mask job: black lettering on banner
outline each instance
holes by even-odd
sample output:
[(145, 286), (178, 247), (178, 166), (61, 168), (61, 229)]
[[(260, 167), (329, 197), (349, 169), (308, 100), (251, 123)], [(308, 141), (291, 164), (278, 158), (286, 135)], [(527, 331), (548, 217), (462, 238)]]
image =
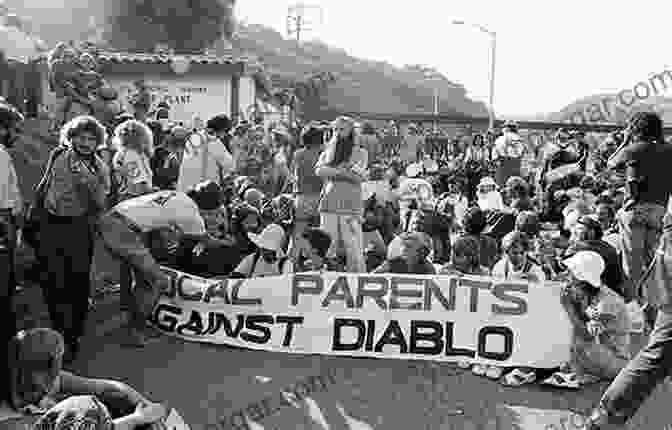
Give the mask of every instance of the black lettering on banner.
[(376, 344), (374, 352), (383, 352), (383, 348), (387, 345), (396, 345), (400, 347), (400, 353), (404, 354), (408, 353), (408, 346), (402, 330), (397, 320), (391, 320)]
[[(410, 354), (437, 355), (441, 353), (444, 347), (443, 336), (443, 327), (441, 323), (437, 321), (411, 321), (410, 346)], [(433, 346), (422, 346), (418, 343), (422, 341), (427, 342), (431, 342)], [(424, 329), (432, 330), (430, 333), (420, 331)]]
[(242, 279), (241, 280), (237, 280), (233, 286), (231, 294), (231, 305), (252, 306), (259, 306), (263, 304), (261, 298), (239, 298), (239, 292), (241, 287), (246, 280)]
[(347, 308), (352, 309), (354, 306), (354, 302), (346, 276), (339, 276), (330, 288), (326, 296), (322, 302), (321, 306), (325, 308), (328, 307), (332, 300), (336, 300), (343, 301), (346, 305)]
[(453, 348), (454, 336), (454, 322), (445, 322), (445, 356), (451, 357), (458, 356), (473, 358), (475, 357), (475, 351), (469, 349), (463, 348)]
[(155, 309), (152, 319), (152, 322), (158, 326), (162, 330), (170, 333), (175, 331), (175, 329), (178, 323), (176, 316), (182, 315), (182, 308), (166, 304), (159, 304)]
[[(477, 347), (479, 356), (486, 359), (501, 361), (505, 361), (511, 357), (513, 351), (514, 337), (513, 331), (509, 327), (495, 326), (487, 326), (480, 329), (478, 335), (478, 342)], [(488, 335), (498, 335), (504, 337), (504, 352), (492, 352), (486, 351), (486, 344)]]
[(424, 306), (424, 311), (432, 311), (432, 297), (436, 297), (446, 311), (454, 311), (456, 304), (456, 292), (459, 280), (460, 279), (452, 276), (449, 280), (449, 296), (447, 300), (443, 293), (439, 285), (432, 279), (425, 279)]
[[(366, 327), (364, 321), (358, 319), (338, 318), (334, 318), (334, 325), (332, 343), (332, 351), (356, 351), (362, 348), (365, 338)], [(358, 333), (356, 342), (351, 344), (342, 343), (341, 338), (341, 327), (352, 327), (356, 328)]]
[(242, 340), (258, 344), (265, 344), (271, 339), (271, 329), (263, 324), (273, 324), (274, 320), (272, 316), (268, 315), (247, 315), (245, 323), (245, 327), (251, 331), (256, 331), (260, 333), (258, 336), (244, 331), (240, 336)]
[[(291, 300), (291, 304), (295, 307), (298, 303), (298, 298), (300, 294), (318, 295), (322, 293), (324, 286), (323, 279), (319, 276), (307, 274), (297, 274), (292, 277)], [(302, 286), (309, 283), (310, 287)]]
[(182, 335), (189, 335), (184, 332), (189, 331), (197, 336), (203, 334), (204, 327), (203, 326), (203, 322), (200, 314), (198, 311), (192, 310), (190, 316), (189, 321), (185, 323), (178, 326), (177, 330), (177, 334)]
[(305, 321), (303, 316), (294, 317), (288, 316), (279, 316), (275, 319), (277, 323), (282, 323), (287, 324), (285, 334), (282, 345), (286, 347), (290, 346), (292, 341), (294, 325), (297, 324), (301, 324)]
[[(388, 279), (380, 276), (374, 277), (362, 276), (358, 277), (357, 298), (356, 308), (361, 309), (365, 297), (372, 297), (374, 300), (382, 310), (387, 310), (387, 304), (384, 298), (387, 294), (388, 290)], [(367, 285), (377, 285), (377, 288), (367, 289)]]
[(236, 320), (236, 326), (233, 330), (232, 325), (229, 319), (226, 315), (220, 313), (216, 313), (216, 322), (217, 320), (216, 328), (212, 334), (217, 332), (221, 326), (223, 326), (226, 336), (233, 338), (238, 338), (245, 324), (245, 316), (238, 314)]
[(483, 281), (472, 279), (460, 279), (460, 286), (465, 286), (470, 288), (470, 312), (474, 313), (478, 311), (479, 290), (489, 291), (492, 283), (488, 281)]
[(188, 275), (182, 275), (176, 280), (177, 288), (177, 292), (180, 298), (186, 301), (195, 301), (200, 302), (203, 298), (203, 292), (200, 290), (193, 294), (189, 294), (184, 291), (184, 287), (185, 281), (190, 280), (196, 283), (200, 281)]
[(526, 299), (509, 294), (511, 292), (515, 292), (528, 294), (529, 290), (527, 284), (509, 284), (504, 283), (500, 284), (495, 284), (492, 290), (493, 296), (502, 301), (515, 304), (515, 307), (504, 307), (498, 304), (492, 304), (492, 313), (500, 315), (525, 315), (528, 310)]
[(369, 320), (367, 324), (366, 325), (366, 332), (365, 351), (372, 351), (374, 346), (373, 346), (375, 338), (375, 334), (376, 322), (375, 320)]
[[(422, 298), (422, 289), (425, 284), (425, 279), (400, 278), (394, 277), (390, 280), (390, 288), (391, 290), (389, 308), (391, 310), (401, 309), (408, 310), (421, 310), (423, 305), (420, 301), (413, 303), (403, 303), (398, 300), (400, 297), (411, 298), (415, 298), (419, 299)], [(401, 290), (400, 285), (408, 284), (420, 287), (420, 289)]]

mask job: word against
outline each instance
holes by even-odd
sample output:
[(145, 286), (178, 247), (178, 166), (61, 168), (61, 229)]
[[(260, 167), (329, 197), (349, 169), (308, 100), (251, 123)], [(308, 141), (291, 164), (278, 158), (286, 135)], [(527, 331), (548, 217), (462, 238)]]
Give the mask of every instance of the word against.
[(312, 394), (326, 392), (329, 388), (337, 383), (335, 375), (329, 371), (323, 374), (315, 376), (310, 376), (283, 389), (280, 392), (252, 403), (242, 408), (227, 416), (218, 419), (217, 424), (208, 426), (208, 430), (252, 430), (248, 420), (259, 422), (271, 416), (288, 407), (296, 407), (297, 403), (307, 398)]

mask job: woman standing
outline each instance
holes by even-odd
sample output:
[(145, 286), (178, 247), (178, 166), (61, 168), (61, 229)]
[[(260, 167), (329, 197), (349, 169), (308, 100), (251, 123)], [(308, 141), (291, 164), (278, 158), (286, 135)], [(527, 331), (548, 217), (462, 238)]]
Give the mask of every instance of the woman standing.
[(332, 238), (332, 246), (329, 253), (332, 258), (342, 246), (346, 259), (346, 268), (348, 272), (360, 273), (365, 271), (365, 263), (363, 255), (363, 243), (362, 220), (363, 212), (362, 183), (365, 179), (368, 162), (368, 155), (366, 150), (357, 145), (357, 139), (354, 130), (354, 121), (347, 117), (339, 117), (333, 122), (334, 135), (321, 155), (316, 165), (315, 173), (325, 180), (320, 205), (321, 228), (330, 234)]

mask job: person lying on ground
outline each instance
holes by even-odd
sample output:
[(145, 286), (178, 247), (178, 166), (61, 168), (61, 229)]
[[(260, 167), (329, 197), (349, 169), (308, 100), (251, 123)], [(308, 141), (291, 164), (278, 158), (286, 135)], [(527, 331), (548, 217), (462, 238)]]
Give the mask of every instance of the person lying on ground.
[(388, 259), (375, 269), (372, 273), (389, 273), (429, 275), (436, 274), (436, 268), (430, 263), (428, 259), (433, 249), (431, 239), (426, 233), (418, 232), (407, 232), (401, 234), (389, 244)]
[[(128, 385), (120, 381), (83, 377), (61, 369), (65, 349), (63, 337), (56, 331), (46, 328), (37, 328), (17, 333), (4, 350), (5, 358), (0, 381), (0, 430), (12, 430), (31, 427), (37, 429), (65, 429), (71, 427), (47, 426), (67, 417), (60, 412), (67, 413), (69, 418), (91, 419), (95, 424), (104, 423), (107, 427), (92, 427), (96, 429), (129, 430), (160, 421), (167, 415), (168, 409), (164, 406), (151, 400)], [(72, 399), (58, 405), (57, 400)], [(107, 414), (107, 410), (112, 411), (113, 419)]]
[(562, 303), (570, 318), (574, 329), (573, 336), (572, 357), (568, 367), (579, 376), (578, 381), (613, 379), (628, 362), (630, 358), (630, 318), (623, 298), (604, 285), (601, 279), (605, 266), (604, 259), (595, 251), (580, 251), (564, 261), (570, 275), (570, 280), (562, 295)]

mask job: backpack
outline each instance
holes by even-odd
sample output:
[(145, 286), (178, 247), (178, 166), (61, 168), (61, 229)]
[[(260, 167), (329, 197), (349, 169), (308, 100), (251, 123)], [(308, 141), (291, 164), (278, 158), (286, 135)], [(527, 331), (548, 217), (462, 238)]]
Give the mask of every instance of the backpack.
[[(256, 268), (256, 266), (261, 256), (261, 252), (259, 250), (255, 251), (251, 268), (247, 276), (249, 278), (253, 275)], [(288, 257), (284, 256), (279, 258), (277, 262), (278, 266), (278, 270), (280, 274), (282, 274), (282, 270), (284, 263), (287, 261)]]

